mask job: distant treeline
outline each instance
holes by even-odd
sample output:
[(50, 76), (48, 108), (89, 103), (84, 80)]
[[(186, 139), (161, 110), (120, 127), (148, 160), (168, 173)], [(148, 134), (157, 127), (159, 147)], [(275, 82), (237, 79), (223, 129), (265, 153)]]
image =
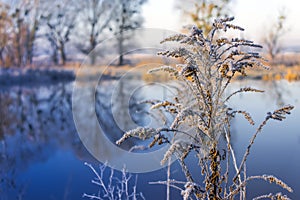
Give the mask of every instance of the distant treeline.
[[(0, 3), (0, 65), (3, 67), (15, 66), (20, 67), (32, 64), (35, 58), (42, 55), (47, 57), (53, 64), (65, 64), (69, 57), (79, 53), (90, 56), (91, 63), (94, 64), (97, 56), (97, 52), (92, 51), (99, 43), (109, 36), (116, 36), (118, 43), (115, 47), (121, 54), (124, 50), (125, 42), (130, 36), (129, 32), (137, 28), (141, 27), (143, 20), (141, 14), (141, 7), (146, 0), (86, 0), (82, 1), (74, 0), (56, 0), (52, 1), (42, 0), (23, 0), (8, 2), (2, 0)], [(119, 64), (123, 63), (123, 58), (121, 55), (119, 59)], [(74, 49), (71, 51), (66, 49)]]

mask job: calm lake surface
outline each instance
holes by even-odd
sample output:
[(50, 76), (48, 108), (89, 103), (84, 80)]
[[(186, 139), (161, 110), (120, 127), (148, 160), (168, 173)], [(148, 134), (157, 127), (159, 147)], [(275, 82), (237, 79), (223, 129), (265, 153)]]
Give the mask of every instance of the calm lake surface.
[[(68, 199), (72, 200), (81, 199), (84, 193), (93, 194), (98, 194), (98, 187), (90, 182), (95, 177), (93, 173), (84, 163), (91, 163), (97, 169), (99, 163), (87, 150), (80, 139), (73, 119), (72, 108), (72, 97), (73, 83), (66, 83), (48, 84), (43, 86), (31, 85), (19, 85), (0, 87), (0, 200), (21, 199), (28, 200), (43, 199), (48, 200), (59, 199)], [(296, 107), (284, 122), (270, 121), (258, 137), (248, 158), (247, 169), (248, 175), (272, 174), (284, 181), (294, 189), (294, 193), (289, 193), (277, 186), (260, 181), (251, 182), (248, 186), (248, 199), (260, 195), (281, 192), (293, 199), (300, 199), (300, 114), (300, 82), (294, 82), (290, 83), (285, 81), (273, 82), (249, 81), (234, 82), (229, 90), (234, 91), (241, 86), (250, 86), (267, 91), (262, 94), (241, 94), (234, 97), (230, 103), (231, 107), (249, 111), (257, 125), (263, 120), (267, 112), (275, 110), (281, 105), (290, 104)], [(102, 99), (108, 98), (108, 105), (106, 101), (95, 106), (98, 118), (105, 122), (103, 126), (106, 132), (110, 132), (108, 137), (114, 140), (120, 137), (122, 132), (116, 125), (112, 115), (109, 111), (111, 90), (119, 93), (128, 91), (129, 84), (125, 83), (119, 90), (112, 89), (115, 80), (108, 81), (98, 90), (98, 94)], [(166, 187), (162, 185), (150, 185), (149, 182), (166, 180), (166, 167), (157, 171), (138, 174), (137, 189), (144, 194), (145, 199), (166, 199)], [(242, 117), (238, 117), (233, 123), (232, 143), (237, 155), (237, 160), (241, 159), (252, 135), (256, 131), (256, 126), (252, 127)], [(156, 87), (147, 86), (140, 91), (136, 98), (140, 100), (148, 99), (154, 95), (161, 96), (165, 91)], [(171, 169), (171, 179), (185, 180), (177, 163), (173, 162)], [(140, 124), (149, 123), (141, 118), (145, 115), (132, 113), (132, 119)], [(117, 107), (118, 112), (122, 113), (122, 100), (118, 99), (113, 106)], [(180, 192), (171, 189), (172, 200), (180, 198)], [(195, 174), (200, 174), (200, 169), (196, 167), (191, 170)], [(87, 90), (83, 86), (82, 95), (90, 95)], [(190, 163), (194, 163), (194, 156), (188, 158)], [(122, 126), (126, 126), (126, 118), (120, 117), (125, 121)], [(140, 109), (129, 103), (136, 110)], [(119, 157), (113, 153), (109, 156)], [(81, 102), (83, 106), (88, 102)], [(133, 85), (139, 85), (135, 81)], [(117, 171), (116, 176), (121, 175)]]

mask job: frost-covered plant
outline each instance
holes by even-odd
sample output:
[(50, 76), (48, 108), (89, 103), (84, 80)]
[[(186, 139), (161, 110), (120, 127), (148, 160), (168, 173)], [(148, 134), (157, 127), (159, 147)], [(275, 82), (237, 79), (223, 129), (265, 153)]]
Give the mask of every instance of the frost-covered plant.
[[(121, 176), (123, 176), (120, 178), (116, 177), (116, 176), (113, 169), (107, 169), (107, 165), (106, 164), (100, 165), (99, 169), (99, 173), (90, 163), (85, 163), (93, 172), (96, 177), (96, 178), (92, 180), (92, 183), (98, 186), (99, 190), (98, 194), (88, 194), (84, 193), (83, 196), (84, 197), (91, 199), (96, 199), (100, 200), (104, 199), (113, 200), (124, 200), (122, 199), (130, 200), (145, 199), (142, 193), (137, 192), (137, 176), (133, 177), (131, 173), (127, 173), (125, 168), (123, 168)], [(109, 177), (105, 179), (105, 175), (104, 175), (106, 171), (109, 171)]]
[[(260, 179), (277, 184), (291, 192), (291, 188), (275, 177), (267, 175), (246, 177), (246, 161), (256, 137), (269, 119), (282, 120), (292, 110), (293, 106), (286, 106), (268, 114), (253, 136), (241, 162), (238, 165), (231, 143), (230, 123), (237, 114), (241, 114), (254, 126), (254, 122), (248, 112), (241, 110), (234, 110), (227, 105), (231, 97), (242, 92), (264, 92), (250, 87), (241, 88), (226, 97), (226, 89), (237, 74), (246, 75), (246, 69), (250, 67), (260, 67), (267, 68), (262, 64), (263, 58), (253, 50), (263, 47), (248, 40), (236, 38), (221, 37), (222, 32), (232, 29), (243, 31), (244, 29), (229, 23), (235, 18), (215, 19), (210, 33), (206, 36), (196, 26), (192, 28), (189, 34), (178, 34), (166, 38), (161, 42), (178, 42), (179, 46), (177, 48), (159, 53), (160, 55), (182, 59), (184, 64), (178, 64), (174, 66), (165, 66), (149, 71), (152, 72), (164, 70), (178, 79), (181, 85), (173, 102), (155, 100), (145, 102), (152, 104), (152, 109), (160, 110), (173, 116), (172, 122), (160, 128), (139, 127), (126, 133), (117, 141), (117, 145), (130, 137), (138, 137), (143, 140), (153, 138), (150, 147), (166, 143), (170, 145), (161, 162), (165, 163), (173, 154), (177, 157), (187, 180), (182, 191), (183, 199), (232, 199), (238, 195), (241, 199), (246, 199), (246, 185), (249, 180)], [(204, 179), (203, 183), (196, 183), (184, 160), (191, 152), (195, 152), (198, 157)], [(223, 153), (219, 140), (220, 134), (227, 140), (227, 150)], [(229, 179), (229, 169), (231, 162), (234, 167), (235, 175)], [(280, 194), (270, 195), (270, 198), (276, 197), (287, 198)], [(226, 169), (221, 169), (222, 159), (225, 163)]]

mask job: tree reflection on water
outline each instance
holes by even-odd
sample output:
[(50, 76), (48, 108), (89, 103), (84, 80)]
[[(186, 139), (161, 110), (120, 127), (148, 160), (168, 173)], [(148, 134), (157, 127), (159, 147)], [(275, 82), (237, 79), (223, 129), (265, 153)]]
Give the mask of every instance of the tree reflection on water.
[[(73, 87), (72, 83), (65, 84), (61, 83), (47, 86), (24, 86), (2, 87), (0, 90), (0, 175), (0, 199), (9, 199), (16, 198), (23, 199), (30, 189), (25, 181), (20, 180), (23, 173), (40, 163), (45, 163), (50, 159), (58, 152), (71, 152), (72, 156), (81, 161), (83, 166), (84, 162), (98, 163), (86, 150), (78, 136), (72, 115), (72, 91)], [(117, 107), (122, 110), (122, 104), (111, 105), (109, 99), (111, 95), (110, 91), (104, 93), (99, 88), (99, 92), (95, 95), (105, 101), (97, 101), (96, 108), (99, 122), (102, 122), (112, 141), (120, 137), (124, 132), (117, 127), (113, 118), (111, 106)], [(130, 143), (123, 147), (128, 149), (134, 144)], [(82, 95), (88, 95), (89, 91), (85, 91)], [(118, 91), (123, 93), (125, 99), (126, 92)], [(87, 169), (85, 173), (90, 173)], [(123, 123), (127, 123), (125, 119)], [(58, 170), (61, 166), (57, 166)], [(49, 184), (49, 188), (53, 187)], [(116, 101), (121, 103), (123, 101)], [(45, 174), (49, 172), (45, 171)]]
[(87, 155), (82, 155), (83, 148), (78, 137), (76, 137), (76, 129), (70, 116), (71, 110), (71, 94), (69, 90), (69, 86), (62, 84), (48, 87), (31, 87), (33, 88), (22, 87), (4, 88), (0, 94), (0, 109), (1, 115), (0, 134), (1, 146), (0, 151), (1, 157), (0, 162), (1, 186), (2, 190), (1, 195), (7, 195), (12, 192), (22, 194), (20, 183), (16, 183), (17, 177), (33, 163), (45, 162), (53, 153), (60, 149), (72, 149), (79, 158)]

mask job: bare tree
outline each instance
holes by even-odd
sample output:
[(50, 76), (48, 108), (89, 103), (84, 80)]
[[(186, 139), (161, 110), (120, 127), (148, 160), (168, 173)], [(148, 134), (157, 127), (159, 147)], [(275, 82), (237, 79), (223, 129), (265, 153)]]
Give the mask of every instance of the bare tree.
[(117, 6), (114, 10), (115, 10), (114, 15), (114, 20), (110, 27), (111, 29), (117, 37), (118, 46), (116, 47), (118, 48), (119, 60), (118, 65), (120, 65), (124, 64), (124, 55), (123, 55), (125, 51), (125, 41), (131, 37), (129, 36), (133, 33), (129, 34), (127, 34), (131, 31), (133, 31), (141, 26), (143, 22), (143, 19), (141, 15), (141, 6), (147, 1), (145, 0), (133, 0), (129, 1), (125, 0), (115, 0), (115, 2)]
[(110, 21), (112, 17), (114, 6), (112, 1), (104, 0), (86, 0), (81, 2), (81, 10), (79, 19), (77, 23), (76, 22), (77, 28), (77, 34), (80, 39), (76, 46), (82, 53), (86, 54), (90, 54), (91, 64), (94, 65), (96, 60), (97, 52), (94, 51), (96, 47), (104, 38), (103, 33), (108, 27)]
[(265, 45), (266, 50), (271, 60), (271, 64), (272, 62), (274, 65), (274, 61), (277, 55), (280, 53), (281, 49), (280, 43), (280, 39), (286, 32), (285, 24), (286, 22), (286, 14), (283, 12), (281, 12), (277, 18), (277, 21), (273, 23), (271, 27), (267, 33), (263, 38), (263, 42)]
[(15, 26), (14, 33), (14, 45), (16, 58), (16, 62), (17, 66), (21, 66), (22, 64), (22, 60), (24, 52), (25, 52), (23, 48), (25, 38), (25, 27), (23, 23), (23, 18), (21, 17), (21, 13), (20, 9), (16, 8), (15, 11), (12, 16), (13, 16)]
[(11, 39), (12, 25), (12, 21), (11, 17), (8, 12), (9, 8), (10, 9), (9, 5), (2, 3), (0, 3), (0, 57), (1, 63), (4, 67), (5, 66), (9, 65), (10, 62), (7, 61), (11, 61), (11, 57), (9, 53), (8, 55), (7, 49), (10, 44)]
[(213, 27), (212, 25), (214, 21), (214, 19), (226, 16), (229, 12), (228, 4), (232, 1), (230, 0), (209, 0), (211, 1), (205, 0), (189, 0), (183, 4), (182, 5), (182, 1), (178, 1), (178, 6), (182, 11), (184, 17), (188, 17), (194, 24), (196, 24), (199, 29), (203, 30), (204, 34), (207, 35)]
[(27, 17), (25, 19), (27, 26), (27, 31), (26, 29), (27, 34), (26, 43), (25, 42), (26, 48), (26, 64), (32, 64), (32, 60), (34, 55), (34, 43), (36, 39), (37, 35), (37, 32), (39, 28), (40, 22), (40, 18), (41, 14), (40, 11), (39, 2), (38, 0), (34, 0), (32, 1), (28, 1), (28, 5), (26, 7), (25, 13)]
[(44, 24), (49, 30), (45, 33), (46, 37), (50, 43), (52, 48), (52, 59), (56, 65), (58, 62), (58, 55), (60, 55), (61, 65), (65, 65), (67, 58), (65, 50), (66, 44), (69, 42), (71, 33), (74, 29), (78, 10), (76, 3), (70, 0), (59, 1), (51, 2), (51, 7), (54, 3), (55, 6), (52, 7), (52, 9), (45, 10), (42, 17)]
[(27, 65), (32, 63), (34, 43), (39, 25), (39, 1), (35, 0), (31, 1), (22, 0), (11, 8), (12, 12), (13, 30), (12, 36), (14, 53), (16, 56), (14, 60), (17, 66)]

